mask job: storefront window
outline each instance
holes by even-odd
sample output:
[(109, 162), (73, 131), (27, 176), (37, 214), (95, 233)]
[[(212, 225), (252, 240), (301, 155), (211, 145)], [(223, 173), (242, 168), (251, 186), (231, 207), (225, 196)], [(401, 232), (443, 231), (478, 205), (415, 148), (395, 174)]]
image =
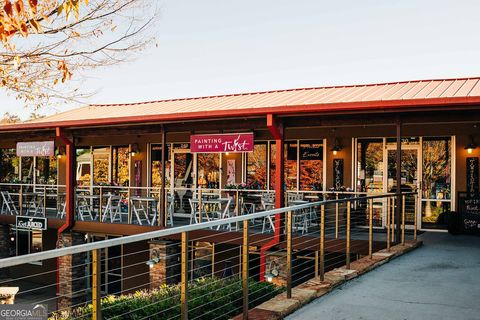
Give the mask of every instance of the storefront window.
[(128, 146), (114, 146), (113, 151), (112, 182), (117, 185), (122, 186), (128, 186), (129, 182), (129, 150)]
[(36, 183), (39, 184), (57, 184), (57, 161), (56, 157), (36, 157), (37, 174)]
[(358, 170), (357, 191), (360, 192), (377, 193), (383, 191), (383, 139), (359, 139), (357, 145), (357, 166)]
[(96, 185), (106, 184), (109, 183), (109, 169), (110, 147), (105, 147), (101, 148), (93, 148), (93, 184)]
[(297, 143), (286, 143), (284, 150), (285, 158), (284, 167), (284, 178), (285, 183), (284, 188), (287, 190), (297, 190), (297, 175), (298, 145)]
[(267, 182), (267, 144), (266, 143), (262, 144), (255, 144), (253, 153), (247, 153), (247, 183), (251, 186), (256, 189), (265, 189)]
[(219, 183), (220, 155), (217, 153), (198, 153), (197, 156), (198, 180), (197, 181), (198, 186), (201, 186), (205, 188), (219, 188)]
[(323, 148), (322, 143), (316, 142), (318, 143), (301, 143), (299, 152), (300, 170), (300, 190), (323, 190)]
[(441, 227), (446, 225), (446, 213), (450, 211), (451, 203), (451, 141), (450, 137), (431, 137), (423, 138), (422, 147), (423, 162), (422, 175), (422, 227)]
[[(162, 145), (151, 145), (151, 187), (161, 187), (161, 183), (162, 175), (161, 177), (162, 161)], [(165, 159), (167, 159), (165, 173), (166, 171), (166, 187), (170, 187), (170, 145), (167, 145), (167, 151), (166, 149)]]
[(423, 138), (423, 184), (422, 189), (423, 195), (423, 199), (450, 199), (451, 187), (451, 159), (450, 161), (451, 147), (450, 138)]
[(76, 174), (77, 180), (77, 186), (90, 186), (91, 174), (91, 153), (90, 148), (76, 148), (77, 162), (77, 170)]
[(18, 175), (19, 171), (19, 157), (16, 156), (16, 149), (0, 149), (0, 181), (4, 183), (8, 183), (17, 182), (19, 177)]

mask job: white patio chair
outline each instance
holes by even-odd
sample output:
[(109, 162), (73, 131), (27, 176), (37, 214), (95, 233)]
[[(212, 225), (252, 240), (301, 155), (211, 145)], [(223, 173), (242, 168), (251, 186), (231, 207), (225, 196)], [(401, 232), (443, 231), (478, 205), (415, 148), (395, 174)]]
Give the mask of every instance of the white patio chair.
[(121, 203), (122, 199), (123, 199), (121, 195), (118, 195), (108, 194), (108, 197), (107, 202), (105, 206), (102, 206), (102, 222), (105, 222), (107, 215), (109, 218), (112, 223), (117, 221), (122, 222)]
[(11, 196), (9, 192), (7, 191), (1, 191), (2, 200), (2, 210), (1, 208), (2, 213), (6, 213), (12, 215), (19, 215), (19, 213)]
[(89, 204), (89, 199), (81, 195), (77, 195), (77, 211), (78, 217), (81, 221), (85, 221), (85, 217), (90, 218), (91, 221), (95, 220), (94, 219), (92, 212), (92, 208), (90, 202)]
[[(266, 211), (271, 210), (275, 208), (275, 194), (273, 193), (263, 193), (261, 199), (261, 204), (264, 211)], [(274, 231), (275, 233), (275, 225), (272, 218), (275, 215), (269, 215), (264, 217), (262, 225), (262, 233), (266, 233), (264, 232), (271, 229), (273, 233)]]

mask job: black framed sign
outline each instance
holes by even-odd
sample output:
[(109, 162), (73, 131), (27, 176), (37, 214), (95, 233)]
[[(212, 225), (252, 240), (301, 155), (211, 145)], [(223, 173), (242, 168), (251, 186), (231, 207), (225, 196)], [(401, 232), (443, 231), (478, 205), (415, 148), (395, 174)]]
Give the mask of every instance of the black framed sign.
[(46, 230), (47, 228), (47, 219), (42, 217), (19, 216), (18, 216), (16, 216), (16, 227), (18, 228), (30, 230)]
[(458, 192), (458, 211), (460, 215), (459, 224), (459, 228), (462, 233), (473, 234), (480, 234), (480, 197), (471, 197), (468, 193)]
[(333, 159), (333, 180), (335, 189), (339, 189), (343, 186), (344, 182), (344, 160), (342, 159)]
[(466, 192), (468, 197), (476, 197), (479, 193), (479, 158), (477, 157), (467, 157), (466, 160), (466, 184), (467, 188)]

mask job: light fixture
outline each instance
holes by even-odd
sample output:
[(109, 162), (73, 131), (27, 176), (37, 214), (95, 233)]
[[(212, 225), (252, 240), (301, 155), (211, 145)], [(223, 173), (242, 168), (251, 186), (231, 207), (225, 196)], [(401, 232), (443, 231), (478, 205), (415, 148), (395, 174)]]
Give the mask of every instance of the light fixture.
[(279, 271), (278, 269), (279, 267), (275, 260), (271, 260), (269, 266), (269, 270), (266, 274), (265, 272), (265, 278), (268, 282), (272, 283), (273, 279), (279, 276)]
[(227, 156), (231, 153), (228, 152), (226, 152), (225, 155)]
[(151, 269), (157, 264), (160, 262), (159, 252), (157, 249), (153, 249), (151, 252), (150, 256), (151, 258), (146, 263), (149, 267)]
[(338, 152), (342, 150), (342, 148), (338, 138), (337, 138), (335, 134), (336, 130), (334, 129), (332, 129), (333, 136), (334, 140), (334, 145), (332, 149), (330, 150), (332, 151), (334, 156), (336, 156)]
[(65, 147), (61, 146), (60, 145), (56, 151), (56, 154), (58, 159), (61, 159), (65, 153)]
[(472, 154), (473, 150), (476, 149), (476, 143), (475, 145), (473, 137), (471, 134), (469, 137), (469, 142), (465, 147), (464, 149), (468, 151), (467, 152), (468, 154)]
[(132, 157), (136, 157), (134, 156), (140, 152), (140, 151), (139, 147), (137, 143), (135, 143), (131, 145), (131, 150), (130, 152)]

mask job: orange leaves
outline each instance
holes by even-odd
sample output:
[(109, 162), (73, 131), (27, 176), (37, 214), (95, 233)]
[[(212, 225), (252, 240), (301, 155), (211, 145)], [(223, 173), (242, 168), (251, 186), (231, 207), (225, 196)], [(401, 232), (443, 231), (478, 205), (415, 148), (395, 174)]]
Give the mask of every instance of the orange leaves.
[[(62, 72), (62, 82), (63, 84), (66, 80), (70, 80), (72, 76), (72, 73), (69, 71), (67, 66), (64, 60), (63, 61), (59, 61), (57, 64), (57, 69)], [(54, 84), (58, 84), (58, 80), (56, 80), (55, 79)]]

